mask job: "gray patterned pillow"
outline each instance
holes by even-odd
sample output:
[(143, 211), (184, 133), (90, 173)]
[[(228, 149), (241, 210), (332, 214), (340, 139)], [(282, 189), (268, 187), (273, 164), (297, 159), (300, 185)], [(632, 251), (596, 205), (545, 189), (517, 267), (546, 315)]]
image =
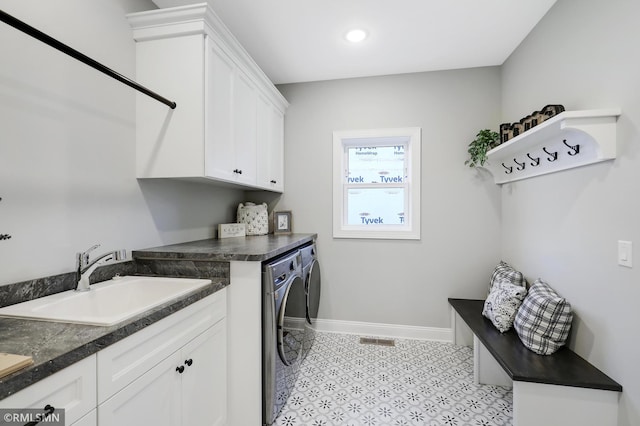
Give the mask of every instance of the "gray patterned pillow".
[(493, 271), (489, 286), (489, 293), (496, 282), (502, 279), (506, 279), (515, 285), (526, 287), (526, 281), (522, 273), (517, 271), (504, 261), (500, 261)]
[(565, 344), (571, 327), (573, 316), (571, 305), (565, 299), (561, 297), (544, 281), (537, 279), (531, 287), (514, 320), (514, 327), (522, 342), (526, 347), (539, 354), (544, 355), (552, 354)]
[(490, 293), (485, 301), (483, 311), (483, 315), (492, 321), (495, 326), (502, 334), (512, 327), (515, 316), (526, 295), (527, 291), (525, 287), (513, 284), (507, 279), (503, 278), (494, 283)]

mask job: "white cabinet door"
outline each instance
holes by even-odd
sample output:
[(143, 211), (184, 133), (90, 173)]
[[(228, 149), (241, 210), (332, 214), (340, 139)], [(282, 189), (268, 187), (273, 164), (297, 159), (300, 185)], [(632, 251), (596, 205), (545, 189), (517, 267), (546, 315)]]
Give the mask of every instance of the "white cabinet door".
[(98, 352), (98, 403), (101, 403), (149, 370), (152, 367), (178, 350), (201, 333), (226, 316), (226, 288), (217, 292), (162, 320), (145, 328)]
[(0, 401), (0, 408), (30, 408), (43, 409), (47, 404), (58, 410), (64, 408), (66, 424), (72, 424), (96, 407), (96, 356), (92, 355)]
[(226, 360), (226, 321), (222, 320), (188, 344), (182, 350), (185, 366), (185, 370), (182, 376), (183, 426), (197, 425), (204, 426), (221, 426), (226, 424), (226, 407), (227, 403), (226, 392), (227, 377)]
[(268, 188), (280, 192), (284, 192), (284, 174), (283, 170), (284, 166), (284, 115), (273, 106), (269, 110), (269, 164), (270, 176)]
[(256, 115), (257, 95), (253, 85), (240, 69), (236, 69), (234, 73), (232, 105), (233, 127), (233, 139), (235, 151), (235, 164), (234, 169), (237, 181), (245, 183), (249, 185), (256, 185), (256, 154), (257, 140)]
[(166, 426), (179, 426), (181, 421), (181, 374), (176, 370), (183, 362), (181, 353), (179, 351), (164, 360), (103, 403), (98, 406), (98, 425), (103, 426), (132, 426), (143, 425)]
[(232, 91), (235, 65), (229, 57), (212, 41), (208, 40), (207, 44), (206, 95), (205, 100), (206, 104), (205, 113), (206, 133), (205, 156), (205, 172), (207, 176), (229, 181), (234, 180), (236, 175), (233, 171), (237, 168), (235, 161), (235, 149), (233, 141), (232, 114)]
[(119, 426), (147, 424), (157, 426), (222, 426), (226, 424), (226, 321), (221, 320), (176, 352), (97, 407), (100, 426)]
[(259, 96), (257, 106), (257, 133), (258, 153), (257, 157), (258, 186), (277, 192), (282, 192), (284, 187), (283, 172), (283, 116), (264, 96)]
[(270, 128), (271, 105), (267, 99), (262, 96), (258, 96), (257, 103), (257, 182), (258, 186), (269, 189), (273, 186), (272, 182), (274, 179), (271, 172), (270, 157), (271, 157)]
[(206, 122), (205, 168), (207, 176), (231, 182), (252, 186), (256, 186), (256, 140), (257, 136), (256, 119), (256, 92), (251, 81), (214, 41), (209, 41), (207, 51), (207, 91), (205, 112)]

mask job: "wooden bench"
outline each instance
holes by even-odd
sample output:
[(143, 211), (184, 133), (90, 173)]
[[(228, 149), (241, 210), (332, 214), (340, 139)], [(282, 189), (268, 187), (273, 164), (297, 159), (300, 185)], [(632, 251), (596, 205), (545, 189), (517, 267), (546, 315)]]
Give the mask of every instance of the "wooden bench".
[(452, 311), (452, 325), (455, 345), (474, 346), (474, 378), (476, 383), (513, 387), (513, 426), (593, 425), (594, 426), (617, 426), (618, 402), (622, 386), (567, 347), (563, 347), (553, 354), (546, 356), (536, 354), (525, 347), (513, 328), (502, 335), (489, 320), (482, 315), (484, 301), (448, 298)]

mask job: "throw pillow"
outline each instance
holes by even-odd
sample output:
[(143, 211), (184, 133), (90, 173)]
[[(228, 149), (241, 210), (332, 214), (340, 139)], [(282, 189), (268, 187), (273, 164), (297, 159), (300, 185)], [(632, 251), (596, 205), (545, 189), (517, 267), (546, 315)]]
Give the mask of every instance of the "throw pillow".
[(539, 279), (534, 282), (516, 315), (514, 322), (514, 327), (523, 344), (536, 353), (543, 355), (552, 354), (565, 344), (571, 327), (573, 316), (571, 305), (565, 299), (561, 297), (544, 281)]
[(494, 284), (485, 302), (483, 310), (483, 315), (492, 321), (494, 325), (502, 334), (511, 328), (518, 309), (526, 295), (527, 291), (525, 287), (512, 284), (508, 279), (502, 278)]
[(526, 280), (521, 272), (517, 271), (504, 261), (500, 261), (493, 271), (489, 286), (489, 294), (493, 286), (496, 282), (502, 279), (506, 279), (516, 286), (526, 287)]

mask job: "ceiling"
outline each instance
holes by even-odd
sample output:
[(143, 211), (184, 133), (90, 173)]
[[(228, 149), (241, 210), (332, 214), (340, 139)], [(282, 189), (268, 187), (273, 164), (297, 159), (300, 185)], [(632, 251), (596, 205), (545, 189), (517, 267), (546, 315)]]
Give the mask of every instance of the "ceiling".
[[(557, 0), (215, 0), (208, 0), (214, 10), (271, 80), (276, 84), (454, 69), (501, 65)], [(345, 32), (356, 27), (364, 29), (370, 36), (361, 43), (351, 44), (344, 39)], [(195, 0), (152, 0), (160, 6), (188, 4)]]

